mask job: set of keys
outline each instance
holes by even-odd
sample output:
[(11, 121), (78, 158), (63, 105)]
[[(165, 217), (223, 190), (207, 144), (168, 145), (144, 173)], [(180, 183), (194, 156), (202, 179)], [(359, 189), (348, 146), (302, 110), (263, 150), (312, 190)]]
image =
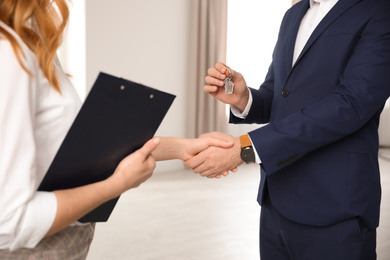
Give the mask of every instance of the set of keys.
[(231, 70), (227, 67), (226, 66), (227, 71), (228, 71), (230, 76), (226, 78), (225, 77), (224, 84), (225, 90), (225, 94), (233, 94), (235, 85), (234, 84), (232, 80), (232, 74)]

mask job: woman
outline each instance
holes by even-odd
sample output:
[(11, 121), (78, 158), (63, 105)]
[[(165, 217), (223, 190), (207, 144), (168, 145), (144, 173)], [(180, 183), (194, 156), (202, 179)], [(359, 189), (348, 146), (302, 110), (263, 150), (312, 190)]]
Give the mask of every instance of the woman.
[(67, 76), (61, 68), (56, 56), (56, 52), (61, 43), (62, 36), (68, 21), (68, 8), (66, 0), (1, 0), (0, 5), (0, 183), (0, 259), (85, 259), (93, 236), (94, 225), (75, 223), (78, 219), (101, 204), (119, 195), (129, 189), (137, 187), (151, 176), (155, 166), (155, 160), (178, 159), (186, 160), (211, 145), (228, 147), (232, 145), (224, 141), (205, 138), (192, 140), (176, 138), (155, 138), (149, 141), (139, 150), (122, 160), (111, 177), (100, 182), (72, 189), (38, 193), (37, 189), (78, 111), (81, 103)]

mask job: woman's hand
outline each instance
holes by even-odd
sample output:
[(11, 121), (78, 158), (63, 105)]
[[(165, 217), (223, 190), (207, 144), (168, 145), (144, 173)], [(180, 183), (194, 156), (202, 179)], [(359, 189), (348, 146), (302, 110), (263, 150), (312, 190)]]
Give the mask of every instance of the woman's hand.
[(123, 159), (118, 165), (113, 175), (110, 178), (116, 183), (113, 185), (119, 185), (118, 196), (122, 193), (131, 188), (139, 187), (138, 186), (152, 176), (153, 170), (155, 169), (156, 165), (155, 159), (151, 155), (153, 151), (157, 148), (160, 142), (160, 138), (153, 138), (144, 144), (144, 146)]
[(201, 138), (195, 139), (187, 139), (187, 143), (183, 150), (183, 154), (182, 155), (181, 160), (186, 161), (190, 159), (204, 150), (212, 146), (217, 147), (224, 149), (232, 148), (231, 147), (235, 144), (231, 141), (233, 140), (229, 140), (226, 138), (216, 138), (209, 136), (202, 135)]
[(70, 189), (53, 191), (57, 199), (57, 214), (50, 230), (47, 232), (46, 237), (51, 235), (63, 229), (71, 223), (79, 219), (86, 214), (100, 205), (109, 200), (117, 197), (129, 189), (137, 187), (151, 176), (156, 164), (154, 159), (150, 154), (159, 146), (160, 138), (153, 138), (146, 143), (143, 147), (128, 156), (121, 161), (112, 175), (105, 180), (98, 182)]

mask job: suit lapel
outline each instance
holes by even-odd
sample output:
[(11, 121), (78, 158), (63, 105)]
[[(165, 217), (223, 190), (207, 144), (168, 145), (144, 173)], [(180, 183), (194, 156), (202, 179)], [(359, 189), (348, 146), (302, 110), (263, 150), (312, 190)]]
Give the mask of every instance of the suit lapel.
[(292, 26), (293, 30), (290, 30), (288, 40), (287, 38), (286, 43), (288, 43), (287, 47), (286, 64), (286, 72), (288, 72), (291, 70), (294, 51), (297, 34), (300, 26), (301, 21), (307, 11), (309, 7), (309, 0), (305, 0), (300, 3), (295, 4), (298, 5), (302, 3), (302, 5), (298, 11), (298, 13), (295, 17), (295, 20), (292, 21), (293, 25)]
[[(339, 0), (336, 4), (323, 19), (316, 28), (313, 32), (298, 58), (294, 65), (298, 64), (300, 60), (306, 53), (311, 46), (326, 28), (340, 16), (351, 7), (355, 4), (361, 0)], [(295, 40), (293, 45), (294, 46), (295, 44)]]

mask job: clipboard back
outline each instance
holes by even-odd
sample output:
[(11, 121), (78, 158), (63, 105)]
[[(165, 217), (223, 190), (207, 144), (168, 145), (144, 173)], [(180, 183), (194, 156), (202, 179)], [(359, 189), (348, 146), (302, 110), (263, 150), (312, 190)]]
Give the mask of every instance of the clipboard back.
[[(40, 185), (39, 190), (50, 191), (77, 187), (104, 180), (112, 174), (120, 161), (128, 155), (141, 147), (145, 142), (153, 137), (176, 96), (137, 83), (101, 72), (98, 77), (59, 149), (49, 169)], [(83, 222), (102, 222), (107, 221), (119, 197), (103, 204), (79, 220)]]

